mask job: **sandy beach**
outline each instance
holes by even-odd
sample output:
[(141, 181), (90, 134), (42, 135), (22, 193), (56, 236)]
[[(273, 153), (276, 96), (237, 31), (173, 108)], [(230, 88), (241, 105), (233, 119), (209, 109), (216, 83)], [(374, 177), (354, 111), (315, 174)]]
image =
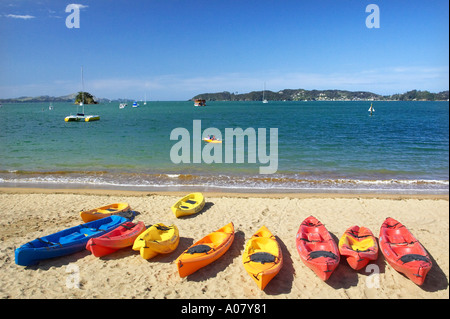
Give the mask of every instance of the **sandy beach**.
[[(449, 195), (289, 194), (253, 194), (205, 193), (206, 206), (199, 214), (176, 219), (169, 207), (185, 193), (161, 193), (108, 190), (66, 189), (62, 190), (46, 189), (0, 188), (1, 229), (0, 254), (0, 298), (28, 299), (33, 298), (79, 298), (234, 299), (264, 299), (268, 298), (287, 299), (371, 299), (375, 298), (390, 299), (449, 299)], [(403, 223), (429, 252), (434, 264), (423, 286), (418, 286), (388, 265), (381, 253), (370, 269), (353, 271), (342, 257), (340, 264), (327, 282), (320, 280), (300, 259), (295, 246), (295, 236), (301, 222), (311, 214), (319, 219), (337, 241), (350, 225), (367, 226), (378, 237), (380, 227), (386, 217), (392, 217)], [(87, 250), (68, 256), (42, 261), (36, 266), (26, 267), (15, 265), (13, 250), (29, 241), (82, 223), (79, 211), (125, 201), (139, 214), (134, 221), (143, 221), (147, 226), (159, 222), (178, 225), (181, 238), (178, 247), (174, 253), (145, 260), (135, 250), (125, 249), (97, 259)], [(242, 265), (242, 254), (246, 242), (264, 224), (277, 238), (282, 248), (284, 264), (280, 272), (263, 291), (259, 290)], [(192, 243), (232, 221), (236, 229), (235, 239), (229, 251), (217, 261), (183, 279), (179, 277), (174, 261)], [(74, 285), (74, 273), (79, 275), (79, 286)]]

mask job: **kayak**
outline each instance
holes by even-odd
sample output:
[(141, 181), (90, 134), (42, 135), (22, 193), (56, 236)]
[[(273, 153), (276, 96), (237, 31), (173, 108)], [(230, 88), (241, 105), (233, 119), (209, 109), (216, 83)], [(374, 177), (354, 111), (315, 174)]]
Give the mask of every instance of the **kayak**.
[(221, 257), (230, 247), (234, 239), (234, 227), (233, 223), (229, 223), (218, 230), (209, 234), (186, 249), (175, 261), (180, 277), (185, 277), (206, 266)]
[(338, 245), (340, 254), (341, 256), (345, 257), (350, 267), (356, 270), (359, 270), (366, 266), (369, 262), (378, 259), (378, 245), (376, 239), (370, 229), (355, 225), (347, 229), (341, 238)]
[(183, 216), (191, 215), (200, 212), (203, 208), (205, 204), (205, 200), (202, 193), (192, 193), (185, 196), (176, 202), (171, 208), (172, 212), (174, 213), (177, 218)]
[(106, 217), (124, 212), (130, 211), (130, 207), (128, 203), (114, 203), (109, 205), (108, 205), (89, 210), (80, 212), (80, 216), (84, 222), (88, 222)]
[(17, 265), (27, 266), (35, 264), (42, 260), (67, 255), (83, 250), (90, 239), (109, 232), (128, 221), (129, 220), (121, 216), (112, 215), (104, 218), (83, 224), (63, 230), (53, 234), (38, 238), (23, 245), (15, 250), (15, 261)]
[(222, 143), (222, 141), (220, 140), (211, 140), (213, 139), (204, 138), (203, 141), (210, 143)]
[(110, 232), (95, 238), (91, 238), (86, 245), (86, 249), (90, 251), (93, 255), (97, 257), (101, 257), (112, 253), (120, 249), (127, 247), (132, 246), (135, 240), (146, 228), (144, 223), (142, 222), (135, 223), (131, 222), (126, 222)]
[(425, 249), (420, 243), (403, 224), (392, 218), (388, 217), (381, 226), (379, 238), (380, 248), (384, 256), (390, 265), (397, 271), (406, 275), (411, 280), (418, 285), (422, 285), (428, 273), (432, 266), (432, 262), (428, 254)]
[(325, 281), (329, 278), (339, 263), (340, 259), (339, 251), (336, 244), (328, 231), (322, 223), (312, 216), (308, 216), (300, 225), (296, 238), (296, 247), (301, 258), (305, 265), (314, 271), (318, 277)]
[(247, 272), (256, 283), (262, 291), (266, 286), (279, 272), (283, 264), (283, 259), (281, 249), (274, 235), (263, 225), (251, 238), (246, 245), (243, 255), (243, 261), (244, 267)]
[(140, 251), (140, 255), (145, 259), (149, 259), (159, 254), (167, 254), (173, 252), (177, 248), (180, 239), (179, 234), (179, 230), (175, 225), (167, 226), (162, 223), (157, 223), (159, 224), (152, 225), (146, 230), (139, 235), (134, 241), (132, 249), (136, 251)]

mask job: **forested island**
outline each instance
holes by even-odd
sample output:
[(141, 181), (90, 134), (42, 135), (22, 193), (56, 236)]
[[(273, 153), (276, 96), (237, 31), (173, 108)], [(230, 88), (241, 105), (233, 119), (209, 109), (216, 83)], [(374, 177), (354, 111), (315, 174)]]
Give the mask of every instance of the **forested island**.
[[(285, 89), (275, 92), (266, 90), (264, 93), (264, 98), (268, 100), (279, 101), (356, 101), (360, 100), (369, 101), (382, 100), (405, 101), (448, 101), (449, 97), (449, 90), (436, 93), (432, 93), (428, 91), (412, 90), (405, 93), (389, 95), (381, 95), (370, 92), (360, 91), (332, 90), (320, 90), (290, 89)], [(225, 91), (217, 93), (205, 93), (194, 96), (191, 100), (200, 99), (204, 99), (207, 101), (262, 101), (263, 99), (263, 91), (254, 91), (247, 93), (238, 94), (238, 92), (229, 93)]]

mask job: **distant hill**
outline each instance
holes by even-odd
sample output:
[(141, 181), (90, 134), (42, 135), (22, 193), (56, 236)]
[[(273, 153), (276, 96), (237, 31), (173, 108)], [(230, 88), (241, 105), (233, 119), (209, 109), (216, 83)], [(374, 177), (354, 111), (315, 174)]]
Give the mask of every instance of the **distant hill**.
[[(78, 93), (74, 93), (64, 96), (54, 97), (46, 95), (34, 97), (30, 97), (26, 96), (16, 98), (4, 99), (0, 99), (1, 104), (2, 103), (21, 103), (44, 102), (71, 102), (75, 103), (76, 98)], [(96, 103), (109, 103), (111, 100), (103, 98), (99, 98), (93, 97)], [(129, 100), (125, 100), (123, 101), (127, 101)]]
[[(385, 95), (385, 96), (377, 94), (371, 92), (359, 91), (333, 90), (316, 90), (294, 89), (285, 89), (277, 92), (267, 91), (264, 92), (264, 99), (276, 101), (297, 101), (301, 100), (312, 101), (331, 101), (342, 100), (346, 101), (369, 100), (387, 100), (410, 101), (418, 100), (433, 101), (447, 101), (449, 98), (449, 90), (437, 93), (432, 93), (425, 91), (412, 90), (401, 94)], [(217, 93), (205, 93), (194, 96), (191, 100), (200, 99), (204, 99), (208, 101), (262, 101), (263, 97), (263, 91), (253, 91), (248, 93), (238, 94), (225, 91)]]

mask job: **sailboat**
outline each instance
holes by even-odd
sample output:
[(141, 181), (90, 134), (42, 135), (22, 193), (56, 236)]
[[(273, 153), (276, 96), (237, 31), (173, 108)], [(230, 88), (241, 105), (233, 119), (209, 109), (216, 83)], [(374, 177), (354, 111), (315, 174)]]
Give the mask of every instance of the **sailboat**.
[(375, 109), (373, 107), (372, 102), (371, 105), (369, 109), (368, 110), (370, 113), (371, 116), (374, 111), (375, 113)]
[(146, 95), (145, 93), (144, 105), (148, 104), (147, 103), (146, 98), (147, 100)]
[[(88, 122), (100, 120), (100, 119), (99, 115), (85, 115), (84, 112), (84, 90), (83, 71), (83, 67), (81, 67), (81, 73), (82, 93), (82, 97), (78, 107), (77, 105), (77, 113), (76, 115), (72, 115), (72, 114), (66, 117), (65, 118), (65, 122), (70, 122), (74, 121), (78, 122), (81, 121)], [(79, 112), (79, 106), (82, 107), (82, 112)]]
[(262, 103), (266, 104), (267, 103), (268, 103), (267, 99), (265, 99), (265, 92), (266, 84), (264, 81), (263, 99)]

